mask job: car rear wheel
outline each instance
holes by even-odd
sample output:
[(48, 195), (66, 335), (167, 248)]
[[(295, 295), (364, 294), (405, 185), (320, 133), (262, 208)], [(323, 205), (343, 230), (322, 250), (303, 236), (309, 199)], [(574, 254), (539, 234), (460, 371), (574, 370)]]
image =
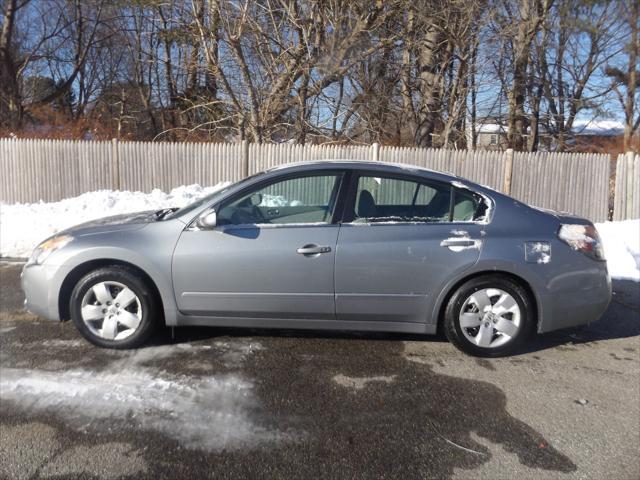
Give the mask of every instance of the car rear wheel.
[(101, 347), (121, 349), (134, 348), (143, 344), (150, 336), (155, 325), (156, 309), (153, 292), (133, 271), (119, 266), (111, 266), (95, 270), (82, 277), (71, 294), (70, 309), (72, 319), (76, 327), (83, 336), (92, 343)]
[(445, 310), (444, 329), (447, 338), (459, 349), (474, 356), (493, 357), (506, 355), (516, 350), (530, 334), (534, 325), (534, 312), (533, 305), (526, 290), (520, 285), (507, 277), (498, 275), (487, 275), (469, 280), (459, 287), (450, 298)]

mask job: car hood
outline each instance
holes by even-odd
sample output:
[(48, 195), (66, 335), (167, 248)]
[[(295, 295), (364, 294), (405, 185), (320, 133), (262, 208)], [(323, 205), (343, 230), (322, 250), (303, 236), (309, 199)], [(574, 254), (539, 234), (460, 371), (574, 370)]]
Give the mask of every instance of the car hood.
[(116, 231), (131, 230), (141, 228), (148, 224), (156, 221), (155, 211), (144, 211), (100, 218), (87, 222), (76, 225), (57, 234), (70, 234), (76, 236), (106, 232)]

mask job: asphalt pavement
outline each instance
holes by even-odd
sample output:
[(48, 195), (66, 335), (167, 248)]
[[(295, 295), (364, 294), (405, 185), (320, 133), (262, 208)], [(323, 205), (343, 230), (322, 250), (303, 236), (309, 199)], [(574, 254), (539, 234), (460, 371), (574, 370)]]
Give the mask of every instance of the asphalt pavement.
[(199, 328), (176, 329), (174, 338), (164, 328), (147, 348), (127, 352), (99, 349), (83, 341), (70, 322), (50, 322), (23, 312), (19, 278), (21, 265), (0, 262), (0, 478), (98, 478), (191, 478), (341, 478), (640, 479), (640, 284), (616, 281), (614, 300), (601, 320), (585, 328), (537, 336), (521, 353), (504, 359), (481, 359), (465, 356), (441, 338), (429, 336)]

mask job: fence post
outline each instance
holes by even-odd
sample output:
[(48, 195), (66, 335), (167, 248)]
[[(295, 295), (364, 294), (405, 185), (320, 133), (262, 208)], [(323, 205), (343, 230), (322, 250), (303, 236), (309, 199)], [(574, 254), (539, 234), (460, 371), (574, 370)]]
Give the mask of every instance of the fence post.
[(243, 179), (249, 176), (249, 144), (247, 139), (242, 139), (242, 164), (241, 175)]
[(112, 186), (117, 190), (121, 189), (120, 167), (119, 160), (119, 152), (118, 139), (114, 137), (111, 141), (111, 160), (113, 163), (113, 173)]
[(635, 176), (636, 172), (634, 170), (634, 158), (635, 156), (633, 151), (629, 151), (625, 153), (626, 171), (626, 188), (625, 211), (625, 219), (629, 219), (633, 218), (633, 209), (634, 205), (633, 201), (634, 185)]
[(376, 162), (380, 160), (380, 144), (376, 142), (371, 145), (372, 149), (372, 150), (373, 161), (377, 161)]
[(514, 150), (510, 148), (505, 151), (504, 179), (503, 188), (503, 193), (510, 195), (511, 193), (511, 187), (513, 170), (513, 166)]

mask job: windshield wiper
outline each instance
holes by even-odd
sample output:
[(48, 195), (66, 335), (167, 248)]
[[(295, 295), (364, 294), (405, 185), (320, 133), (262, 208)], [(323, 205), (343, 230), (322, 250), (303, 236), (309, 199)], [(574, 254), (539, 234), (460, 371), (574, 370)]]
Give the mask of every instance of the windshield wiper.
[(180, 208), (176, 207), (173, 207), (171, 208), (167, 208), (159, 210), (155, 212), (156, 220), (160, 220), (162, 219), (167, 215), (176, 211)]

